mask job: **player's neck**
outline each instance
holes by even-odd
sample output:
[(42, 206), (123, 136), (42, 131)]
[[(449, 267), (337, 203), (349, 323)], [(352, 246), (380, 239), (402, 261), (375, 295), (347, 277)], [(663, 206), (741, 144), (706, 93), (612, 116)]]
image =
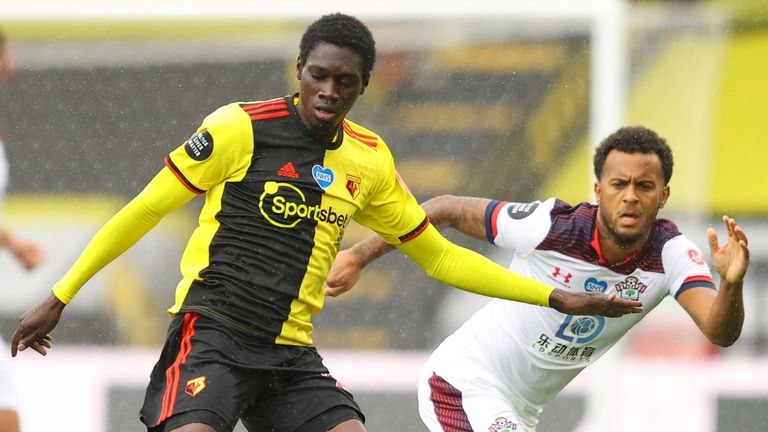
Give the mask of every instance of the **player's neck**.
[(646, 244), (650, 235), (650, 231), (646, 233), (636, 240), (630, 242), (621, 240), (598, 220), (597, 227), (597, 240), (599, 247), (598, 251), (601, 261), (610, 266), (614, 266), (624, 263), (638, 255)]
[(612, 266), (623, 263), (636, 256), (642, 248), (644, 241), (630, 245), (617, 244), (614, 240), (605, 240), (601, 241), (601, 246), (603, 257), (607, 264)]

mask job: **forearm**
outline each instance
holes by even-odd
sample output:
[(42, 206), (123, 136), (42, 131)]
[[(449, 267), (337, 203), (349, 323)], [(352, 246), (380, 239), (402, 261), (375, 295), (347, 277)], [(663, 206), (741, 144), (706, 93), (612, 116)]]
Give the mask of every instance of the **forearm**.
[(710, 341), (720, 346), (726, 347), (732, 345), (739, 337), (742, 329), (744, 318), (744, 310), (742, 290), (742, 283), (732, 284), (725, 281), (721, 281), (718, 293), (713, 303), (707, 320), (703, 330)]
[(156, 225), (168, 213), (179, 207), (190, 199), (193, 195), (184, 188), (165, 167), (149, 184), (143, 191), (116, 214), (96, 233), (68, 272), (54, 285), (53, 294), (64, 303), (69, 303), (81, 287), (96, 273), (127, 250)]
[(397, 248), (383, 241), (379, 235), (374, 234), (354, 245), (350, 250), (360, 264), (361, 269), (362, 268), (380, 257)]

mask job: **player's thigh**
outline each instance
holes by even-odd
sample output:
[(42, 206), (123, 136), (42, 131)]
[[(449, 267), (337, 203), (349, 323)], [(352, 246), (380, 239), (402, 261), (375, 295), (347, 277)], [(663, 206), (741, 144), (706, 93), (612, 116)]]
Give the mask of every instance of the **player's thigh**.
[(476, 377), (460, 383), (457, 380), (455, 385), (431, 370), (424, 370), (420, 379), (418, 389), (419, 412), (423, 422), (431, 432), (453, 431), (466, 432), (496, 430), (525, 431), (516, 410), (505, 396), (491, 384)]
[(172, 429), (170, 432), (217, 432), (215, 429), (205, 424), (197, 423), (191, 424), (186, 424), (177, 428)]
[(330, 432), (367, 432), (366, 428), (360, 420), (347, 420), (331, 429)]
[(463, 401), (472, 429), (478, 431), (501, 431), (506, 430), (518, 432), (535, 432), (525, 427), (517, 410), (506, 396), (494, 386), (486, 381), (480, 379), (473, 382), (471, 386), (463, 390)]
[(248, 430), (254, 432), (268, 431), (273, 432), (295, 431), (300, 432), (315, 432), (322, 431), (349, 432), (365, 431), (363, 424), (365, 419), (358, 405), (351, 394), (345, 389), (327, 372), (299, 371), (281, 374), (273, 391), (266, 393), (253, 402), (243, 413), (241, 420)]
[(361, 416), (350, 406), (338, 405), (311, 419), (298, 428), (295, 432), (316, 432), (320, 431), (341, 432), (366, 432)]

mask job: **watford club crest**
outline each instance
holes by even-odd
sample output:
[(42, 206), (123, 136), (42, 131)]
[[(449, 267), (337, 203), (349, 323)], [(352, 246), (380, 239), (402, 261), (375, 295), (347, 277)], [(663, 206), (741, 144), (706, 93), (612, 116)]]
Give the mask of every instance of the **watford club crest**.
[(361, 178), (350, 174), (347, 174), (346, 178), (347, 178), (346, 188), (350, 194), (353, 199), (354, 199), (358, 196)]
[(200, 377), (196, 378), (187, 381), (185, 388), (185, 393), (192, 397), (198, 396), (197, 395), (206, 388), (206, 379), (205, 375)]

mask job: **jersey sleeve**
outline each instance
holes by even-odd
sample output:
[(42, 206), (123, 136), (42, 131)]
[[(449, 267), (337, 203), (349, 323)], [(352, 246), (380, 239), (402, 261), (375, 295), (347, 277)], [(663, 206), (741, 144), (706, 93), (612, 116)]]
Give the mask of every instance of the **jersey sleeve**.
[(667, 276), (669, 293), (676, 299), (687, 289), (698, 287), (704, 287), (717, 290), (712, 277), (710, 269), (700, 249), (682, 234), (666, 242), (662, 251), (662, 259), (665, 272)]
[(554, 288), (540, 281), (514, 273), (478, 253), (452, 243), (442, 236), (431, 224), (427, 223), (421, 233), (408, 241), (396, 245), (400, 250), (419, 265), (429, 276), (437, 280), (460, 289), (482, 295), (527, 303), (542, 306), (549, 306), (549, 299)]
[(385, 146), (379, 145), (379, 151), (383, 160), (381, 165), (385, 167), (381, 172), (371, 199), (354, 217), (357, 222), (371, 229), (381, 236), (385, 242), (395, 245), (405, 242), (421, 233), (428, 224), (426, 213), (420, 206), (396, 171), (393, 158)]
[(550, 215), (556, 201), (553, 197), (542, 202), (538, 201), (527, 203), (520, 203), (501, 201), (493, 201), (487, 206), (485, 220), (486, 234), (489, 241), (494, 245), (514, 250), (521, 254), (526, 255), (535, 249), (545, 238), (551, 227), (552, 223)]
[(123, 253), (154, 227), (167, 214), (181, 206), (195, 196), (179, 184), (168, 170), (163, 168), (140, 193), (109, 220), (93, 237), (71, 268), (53, 287), (53, 294), (65, 304), (69, 303), (80, 289), (94, 274)]
[(250, 162), (249, 157), (253, 152), (253, 134), (249, 117), (235, 102), (222, 107), (207, 116), (195, 133), (183, 144), (172, 151), (165, 159), (165, 164), (188, 189), (198, 194), (202, 194), (212, 187), (222, 182), (243, 176)]

